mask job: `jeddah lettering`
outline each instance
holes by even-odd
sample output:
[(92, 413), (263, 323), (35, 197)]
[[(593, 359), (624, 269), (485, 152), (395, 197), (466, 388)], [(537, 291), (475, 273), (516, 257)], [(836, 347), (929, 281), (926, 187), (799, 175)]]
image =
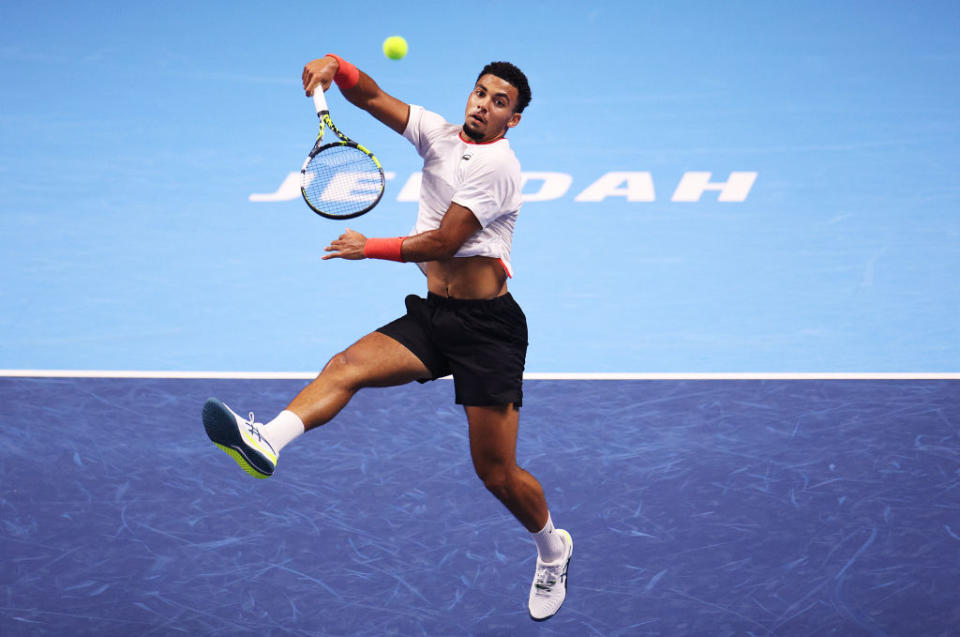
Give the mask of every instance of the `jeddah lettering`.
[[(698, 171), (687, 171), (682, 174), (675, 184), (671, 183), (668, 189), (670, 202), (693, 203), (713, 199), (719, 202), (742, 202), (746, 200), (757, 179), (757, 172), (741, 171), (731, 171), (725, 179), (713, 177), (712, 172)], [(645, 171), (612, 171), (604, 174), (581, 190), (573, 197), (573, 201), (582, 203), (615, 200), (631, 202), (657, 202), (657, 192), (652, 173)], [(574, 180), (572, 175), (560, 172), (522, 172), (522, 197), (524, 202), (540, 202), (562, 199), (570, 193)], [(300, 173), (294, 172), (287, 175), (278, 188), (272, 193), (256, 193), (249, 196), (251, 202), (274, 202), (294, 200), (300, 197)], [(415, 171), (406, 180), (394, 199), (399, 202), (417, 202), (419, 195), (421, 173)], [(396, 173), (386, 172), (386, 178), (391, 181), (396, 179)]]

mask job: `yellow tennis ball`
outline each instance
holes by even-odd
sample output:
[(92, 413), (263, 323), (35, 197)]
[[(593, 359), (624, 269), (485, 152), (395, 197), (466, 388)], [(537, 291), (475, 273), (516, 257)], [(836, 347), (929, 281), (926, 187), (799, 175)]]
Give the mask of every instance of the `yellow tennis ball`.
[(390, 59), (397, 60), (402, 59), (408, 53), (408, 46), (406, 41), (403, 37), (394, 35), (385, 39), (382, 46), (385, 56)]

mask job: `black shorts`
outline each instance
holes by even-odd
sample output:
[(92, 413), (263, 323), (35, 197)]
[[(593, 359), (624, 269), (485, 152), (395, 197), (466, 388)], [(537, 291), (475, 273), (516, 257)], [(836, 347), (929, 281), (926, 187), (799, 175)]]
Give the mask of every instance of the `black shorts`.
[(491, 406), (513, 404), (516, 409), (522, 405), (522, 379), (528, 342), (526, 318), (519, 306), (510, 294), (487, 300), (468, 300), (452, 299), (429, 293), (426, 299), (411, 294), (405, 298), (408, 314), (376, 330), (399, 342), (416, 355), (431, 372), (431, 378), (420, 381), (425, 382), (452, 374), (454, 379), (456, 403), (468, 406)]

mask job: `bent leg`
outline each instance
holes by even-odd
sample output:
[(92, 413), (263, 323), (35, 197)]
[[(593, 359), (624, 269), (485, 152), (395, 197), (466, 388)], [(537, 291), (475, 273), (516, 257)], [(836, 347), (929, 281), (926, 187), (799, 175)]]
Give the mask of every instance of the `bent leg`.
[(318, 376), (294, 398), (287, 408), (299, 417), (307, 430), (323, 425), (334, 417), (349, 401), (358, 390), (365, 387), (384, 387), (400, 385), (431, 377), (431, 373), (418, 357), (397, 341), (379, 332), (374, 332), (364, 337), (344, 351), (333, 356)]
[(546, 526), (548, 518), (548, 509), (541, 485), (531, 474), (516, 465), (516, 448), (519, 414), (511, 405), (501, 406), (465, 406), (468, 422), (471, 454), (476, 472), (484, 484), (531, 533), (535, 533)]

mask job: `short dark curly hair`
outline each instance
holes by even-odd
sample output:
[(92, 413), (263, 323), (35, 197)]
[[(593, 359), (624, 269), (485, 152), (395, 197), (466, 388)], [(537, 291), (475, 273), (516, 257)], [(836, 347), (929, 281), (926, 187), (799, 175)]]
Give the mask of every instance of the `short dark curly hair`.
[(523, 72), (516, 66), (509, 62), (503, 61), (495, 61), (486, 65), (477, 77), (477, 82), (484, 75), (489, 74), (493, 75), (507, 82), (513, 86), (518, 90), (518, 99), (513, 109), (515, 113), (521, 113), (531, 101), (532, 95), (527, 78)]

